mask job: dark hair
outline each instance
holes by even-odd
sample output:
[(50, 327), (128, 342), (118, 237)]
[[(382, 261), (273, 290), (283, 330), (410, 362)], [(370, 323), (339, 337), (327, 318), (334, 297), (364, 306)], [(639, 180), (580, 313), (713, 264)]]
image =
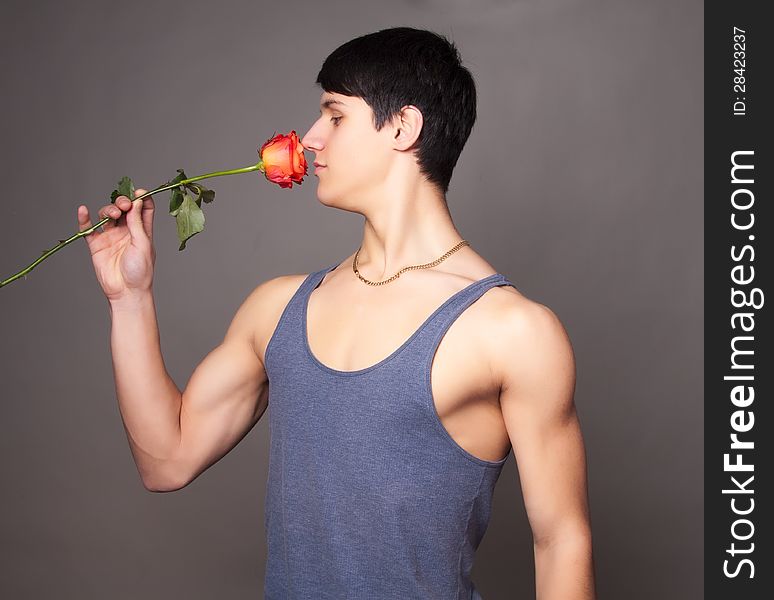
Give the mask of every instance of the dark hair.
[(476, 92), (474, 80), (469, 70), (462, 65), (459, 53), (455, 45), (442, 35), (429, 31), (406, 27), (398, 27), (378, 31), (356, 38), (341, 45), (326, 58), (315, 80), (325, 91), (362, 98), (374, 111), (374, 124), (377, 132), (406, 105), (415, 105), (423, 114), (423, 125), (416, 144), (416, 154), (421, 173), (445, 194), (454, 168), (476, 120)]

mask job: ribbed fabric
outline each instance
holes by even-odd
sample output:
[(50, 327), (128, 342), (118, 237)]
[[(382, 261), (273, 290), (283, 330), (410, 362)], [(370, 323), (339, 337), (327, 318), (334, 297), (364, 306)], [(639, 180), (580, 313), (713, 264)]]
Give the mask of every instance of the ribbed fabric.
[(486, 461), (472, 455), (456, 443), (443, 426), (434, 408), (429, 375), (437, 345), (453, 321), (489, 288), (511, 284), (502, 274), (494, 274), (469, 285), (446, 300), (401, 347), (377, 364), (355, 371), (338, 371), (323, 364), (310, 352), (306, 324), (308, 298), (335, 265), (310, 274), (287, 304), (266, 349), (265, 364), (269, 382), (270, 455), (265, 510), (268, 556), (266, 564), (265, 600), (481, 600), (470, 576), (475, 552), (488, 526), (493, 490), (508, 456), (499, 461)]

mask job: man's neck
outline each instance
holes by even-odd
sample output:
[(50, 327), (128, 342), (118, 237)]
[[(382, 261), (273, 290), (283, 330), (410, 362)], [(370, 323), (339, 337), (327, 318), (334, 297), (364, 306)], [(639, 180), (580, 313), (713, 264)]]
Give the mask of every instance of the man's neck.
[(382, 205), (382, 209), (373, 214), (364, 215), (365, 219), (363, 237), (358, 258), (358, 269), (365, 277), (379, 280), (392, 276), (401, 269), (410, 266), (431, 262), (441, 257), (463, 239), (454, 224), (443, 197), (437, 194), (427, 194), (422, 197), (414, 197), (410, 201), (393, 198), (389, 204)]

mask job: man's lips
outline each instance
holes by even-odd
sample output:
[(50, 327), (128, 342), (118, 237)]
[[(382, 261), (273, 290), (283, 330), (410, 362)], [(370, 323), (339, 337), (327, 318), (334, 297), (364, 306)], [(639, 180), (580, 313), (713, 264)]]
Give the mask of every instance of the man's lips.
[(316, 174), (326, 166), (316, 162), (314, 162), (315, 170), (315, 174)]

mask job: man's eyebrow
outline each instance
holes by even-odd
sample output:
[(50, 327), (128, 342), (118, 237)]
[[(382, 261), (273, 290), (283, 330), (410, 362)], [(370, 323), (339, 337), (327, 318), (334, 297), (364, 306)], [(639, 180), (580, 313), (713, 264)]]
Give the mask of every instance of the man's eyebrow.
[(344, 106), (348, 106), (343, 102), (335, 99), (328, 99), (321, 103), (321, 106), (320, 113), (322, 113), (322, 108), (328, 108), (332, 105), (336, 104)]

